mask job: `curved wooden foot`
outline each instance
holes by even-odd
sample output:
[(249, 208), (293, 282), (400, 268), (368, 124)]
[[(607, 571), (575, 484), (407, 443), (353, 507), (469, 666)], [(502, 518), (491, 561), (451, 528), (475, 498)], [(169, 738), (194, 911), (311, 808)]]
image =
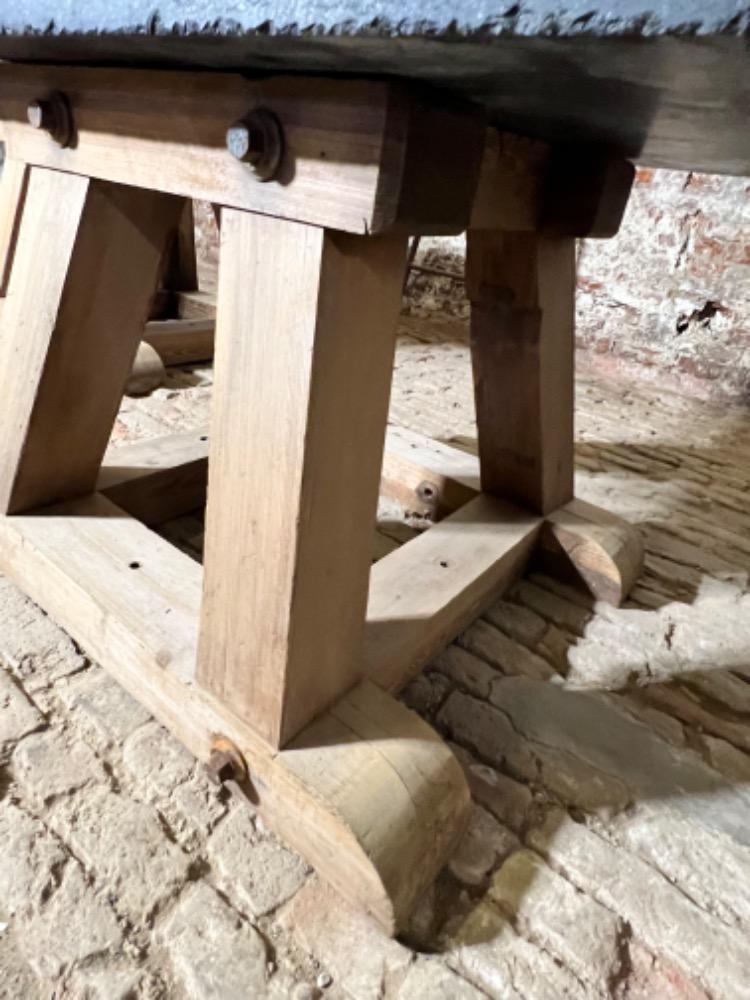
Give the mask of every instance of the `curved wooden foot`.
[(639, 531), (629, 523), (605, 510), (577, 498), (547, 515), (540, 539), (540, 547), (543, 553), (559, 560), (563, 554), (595, 598), (618, 606), (626, 597), (640, 573), (643, 565), (643, 543)]
[(0, 518), (0, 569), (45, 608), (71, 635), (198, 758), (207, 762), (218, 743), (234, 745), (247, 769), (248, 780), (234, 786), (251, 801), (269, 827), (300, 853), (344, 897), (368, 910), (390, 935), (403, 926), (413, 905), (447, 861), (468, 823), (470, 795), (462, 770), (447, 745), (427, 723), (368, 680), (359, 683), (310, 724), (283, 750), (274, 749), (223, 703), (199, 687), (194, 678), (202, 573), (199, 565), (99, 494), (45, 511), (44, 516), (28, 515)]
[[(364, 681), (342, 698), (332, 709), (311, 724), (278, 758), (304, 785), (309, 796), (321, 801), (332, 823), (340, 827), (325, 847), (318, 845), (316, 867), (340, 893), (369, 910), (390, 935), (404, 926), (418, 898), (433, 881), (451, 855), (468, 825), (471, 797), (463, 772), (448, 746), (427, 723), (374, 684)], [(309, 831), (296, 828), (281, 833), (302, 852), (309, 856)]]

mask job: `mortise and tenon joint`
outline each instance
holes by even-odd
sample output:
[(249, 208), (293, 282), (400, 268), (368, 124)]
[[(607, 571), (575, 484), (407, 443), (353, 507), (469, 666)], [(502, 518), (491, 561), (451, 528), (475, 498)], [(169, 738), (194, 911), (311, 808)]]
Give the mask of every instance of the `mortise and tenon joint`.
[[(569, 170), (554, 174), (555, 150), (491, 130), (461, 107), (430, 106), (400, 85), (381, 80), (269, 77), (3, 64), (0, 68), (0, 135), (7, 149), (0, 194), (0, 567), (207, 765), (214, 780), (235, 782), (248, 794), (246, 762), (252, 765), (252, 800), (265, 820), (340, 892), (394, 933), (453, 851), (466, 826), (471, 802), (462, 769), (441, 737), (393, 696), (396, 691), (509, 585), (541, 550), (572, 566), (599, 598), (622, 599), (641, 565), (639, 539), (627, 525), (573, 497), (573, 364), (574, 238), (612, 232), (624, 205), (633, 171), (608, 155), (591, 158), (584, 186)], [(101, 464), (164, 260), (178, 243), (188, 198), (222, 206), (212, 434), (195, 433), (124, 447)], [(477, 406), (479, 459), (385, 426), (408, 235), (467, 230), (472, 349)], [(381, 480), (384, 491), (434, 518), (433, 526), (371, 567), (371, 537)], [(205, 560), (202, 568), (148, 527), (206, 502)]]

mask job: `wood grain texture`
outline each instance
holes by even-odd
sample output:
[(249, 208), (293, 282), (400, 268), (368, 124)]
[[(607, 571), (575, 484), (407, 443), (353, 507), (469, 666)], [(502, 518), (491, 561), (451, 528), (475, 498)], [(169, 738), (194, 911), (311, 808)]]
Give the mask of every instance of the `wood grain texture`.
[(84, 494), (92, 490), (144, 326), (168, 232), (175, 225), (177, 201), (168, 195), (92, 181), (75, 175), (33, 167), (30, 177), (7, 294), (0, 322), (0, 422), (6, 438), (0, 458), (0, 510), (14, 512)]
[(238, 747), (248, 765), (251, 781), (240, 790), (251, 799), (266, 823), (312, 864), (343, 896), (370, 911), (389, 934), (403, 926), (413, 905), (449, 857), (467, 823), (471, 799), (460, 766), (437, 734), (420, 718), (367, 681), (355, 687), (281, 753), (273, 749), (231, 710), (193, 683), (201, 587), (201, 567), (98, 494), (41, 513), (0, 518), (0, 569), (46, 610), (98, 662), (201, 760), (207, 761), (216, 735), (225, 736)]
[[(236, 74), (18, 65), (0, 67), (0, 132), (12, 157), (49, 167), (271, 215), (362, 234), (396, 229), (430, 232), (460, 232), (467, 226), (482, 153), (485, 125), (465, 110), (426, 104), (395, 82), (360, 79), (343, 80), (278, 76), (252, 80)], [(259, 183), (248, 164), (238, 161), (226, 150), (225, 133), (229, 126), (260, 105), (274, 111), (284, 132), (284, 154), (277, 178)], [(26, 123), (27, 104), (52, 90), (62, 90), (69, 99), (76, 125), (76, 144), (64, 149)]]
[(481, 493), (453, 514), (377, 562), (372, 568), (365, 634), (365, 667), (367, 675), (377, 684), (389, 690), (398, 690), (521, 575), (535, 546), (542, 523), (541, 519)]
[(143, 339), (156, 350), (165, 365), (177, 365), (208, 361), (213, 358), (215, 333), (215, 319), (168, 319), (160, 321), (150, 321), (145, 328)]
[(581, 238), (610, 238), (618, 232), (627, 204), (635, 173), (633, 164), (605, 149), (583, 145), (554, 145), (489, 128), (486, 135), (480, 173), (472, 209), (470, 229), (510, 232), (534, 232), (549, 236), (569, 236)]
[(223, 212), (205, 555), (205, 587), (198, 673), (199, 682), (235, 709), (273, 745), (283, 745), (362, 676), (361, 645), (370, 563), (371, 527), (374, 523), (406, 248), (405, 237), (355, 237), (227, 209)]
[[(148, 524), (155, 524), (197, 509), (205, 504), (208, 473), (209, 429), (207, 425), (197, 429), (110, 447), (104, 457), (97, 488), (129, 513)], [(401, 427), (389, 426), (386, 433), (379, 495), (398, 501), (409, 510), (437, 520), (466, 503), (479, 492), (479, 466), (476, 456)], [(147, 324), (147, 332), (153, 327), (170, 324)]]
[(164, 364), (158, 352), (147, 342), (141, 341), (138, 346), (135, 358), (125, 385), (124, 391), (125, 395), (136, 397), (147, 395), (162, 385), (166, 379), (166, 373)]
[(561, 560), (571, 566), (574, 573), (595, 599), (619, 606), (631, 590), (643, 568), (644, 546), (642, 536), (636, 527), (603, 509), (577, 498), (548, 515), (540, 540), (540, 554), (552, 569), (560, 568)]
[(208, 465), (208, 428), (129, 443), (109, 448), (105, 454), (97, 483), (97, 489), (132, 516), (149, 525), (158, 524), (202, 507), (205, 503)]
[(13, 259), (28, 182), (29, 165), (21, 161), (5, 159), (0, 174), (0, 297), (6, 295), (8, 282)]
[(467, 290), (471, 303), (471, 338), (482, 489), (497, 496), (507, 498), (537, 513), (548, 513), (573, 498), (575, 244), (572, 239), (470, 230), (467, 236)]
[(380, 487), (381, 495), (397, 501), (409, 512), (438, 520), (474, 498), (479, 491), (479, 465), (475, 456), (408, 429), (396, 426), (388, 426)]

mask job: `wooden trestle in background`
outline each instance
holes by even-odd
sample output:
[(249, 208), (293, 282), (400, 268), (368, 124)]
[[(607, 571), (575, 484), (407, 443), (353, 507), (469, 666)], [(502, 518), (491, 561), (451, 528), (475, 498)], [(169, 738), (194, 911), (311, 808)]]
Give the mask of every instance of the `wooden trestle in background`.
[[(439, 736), (392, 695), (510, 584), (539, 550), (568, 560), (598, 597), (618, 602), (641, 566), (640, 540), (628, 525), (573, 498), (573, 351), (574, 237), (615, 232), (633, 179), (631, 166), (596, 150), (560, 150), (487, 130), (471, 110), (436, 106), (392, 83), (273, 77), (254, 82), (237, 75), (0, 66), (0, 132), (8, 156), (0, 187), (0, 434), (0, 567), (203, 761), (220, 745), (234, 748), (238, 791), (344, 895), (366, 908), (393, 934), (447, 858), (467, 825), (469, 794), (461, 769)], [(223, 206), (212, 430), (121, 448), (101, 461), (158, 279), (191, 197)], [(408, 235), (466, 230), (480, 460), (385, 425)], [(274, 180), (261, 180), (224, 145), (227, 127), (260, 106), (277, 116), (284, 147)], [(435, 516), (435, 525), (370, 568), (370, 539), (379, 486), (388, 493)], [(205, 569), (155, 534), (148, 525), (207, 503)], [(26, 122), (26, 106), (55, 92), (67, 95), (76, 138), (66, 147)]]

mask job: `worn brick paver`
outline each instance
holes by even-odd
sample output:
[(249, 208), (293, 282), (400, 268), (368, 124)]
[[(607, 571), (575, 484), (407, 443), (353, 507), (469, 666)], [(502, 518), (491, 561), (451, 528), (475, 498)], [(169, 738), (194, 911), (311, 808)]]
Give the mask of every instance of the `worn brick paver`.
[[(750, 592), (750, 423), (744, 410), (698, 403), (621, 383), (580, 379), (576, 484), (579, 496), (618, 512), (640, 526), (648, 549), (645, 570), (624, 610), (607, 609), (563, 583), (532, 573), (435, 659), (402, 696), (450, 740), (467, 776), (475, 802), (471, 825), (455, 856), (422, 899), (401, 941), (389, 941), (367, 917), (344, 904), (242, 804), (211, 785), (191, 757), (49, 619), (9, 583), (0, 579), (0, 999), (7, 1000), (394, 1000), (742, 1000), (750, 995)], [(475, 437), (465, 331), (455, 319), (430, 333), (407, 317), (398, 352), (391, 418), (416, 430), (470, 447)], [(125, 402), (113, 436), (121, 442), (203, 424), (209, 415), (210, 370), (172, 374), (169, 384), (145, 400)], [(198, 556), (201, 520), (187, 517), (164, 531)], [(385, 552), (410, 532), (390, 527), (378, 551)]]

